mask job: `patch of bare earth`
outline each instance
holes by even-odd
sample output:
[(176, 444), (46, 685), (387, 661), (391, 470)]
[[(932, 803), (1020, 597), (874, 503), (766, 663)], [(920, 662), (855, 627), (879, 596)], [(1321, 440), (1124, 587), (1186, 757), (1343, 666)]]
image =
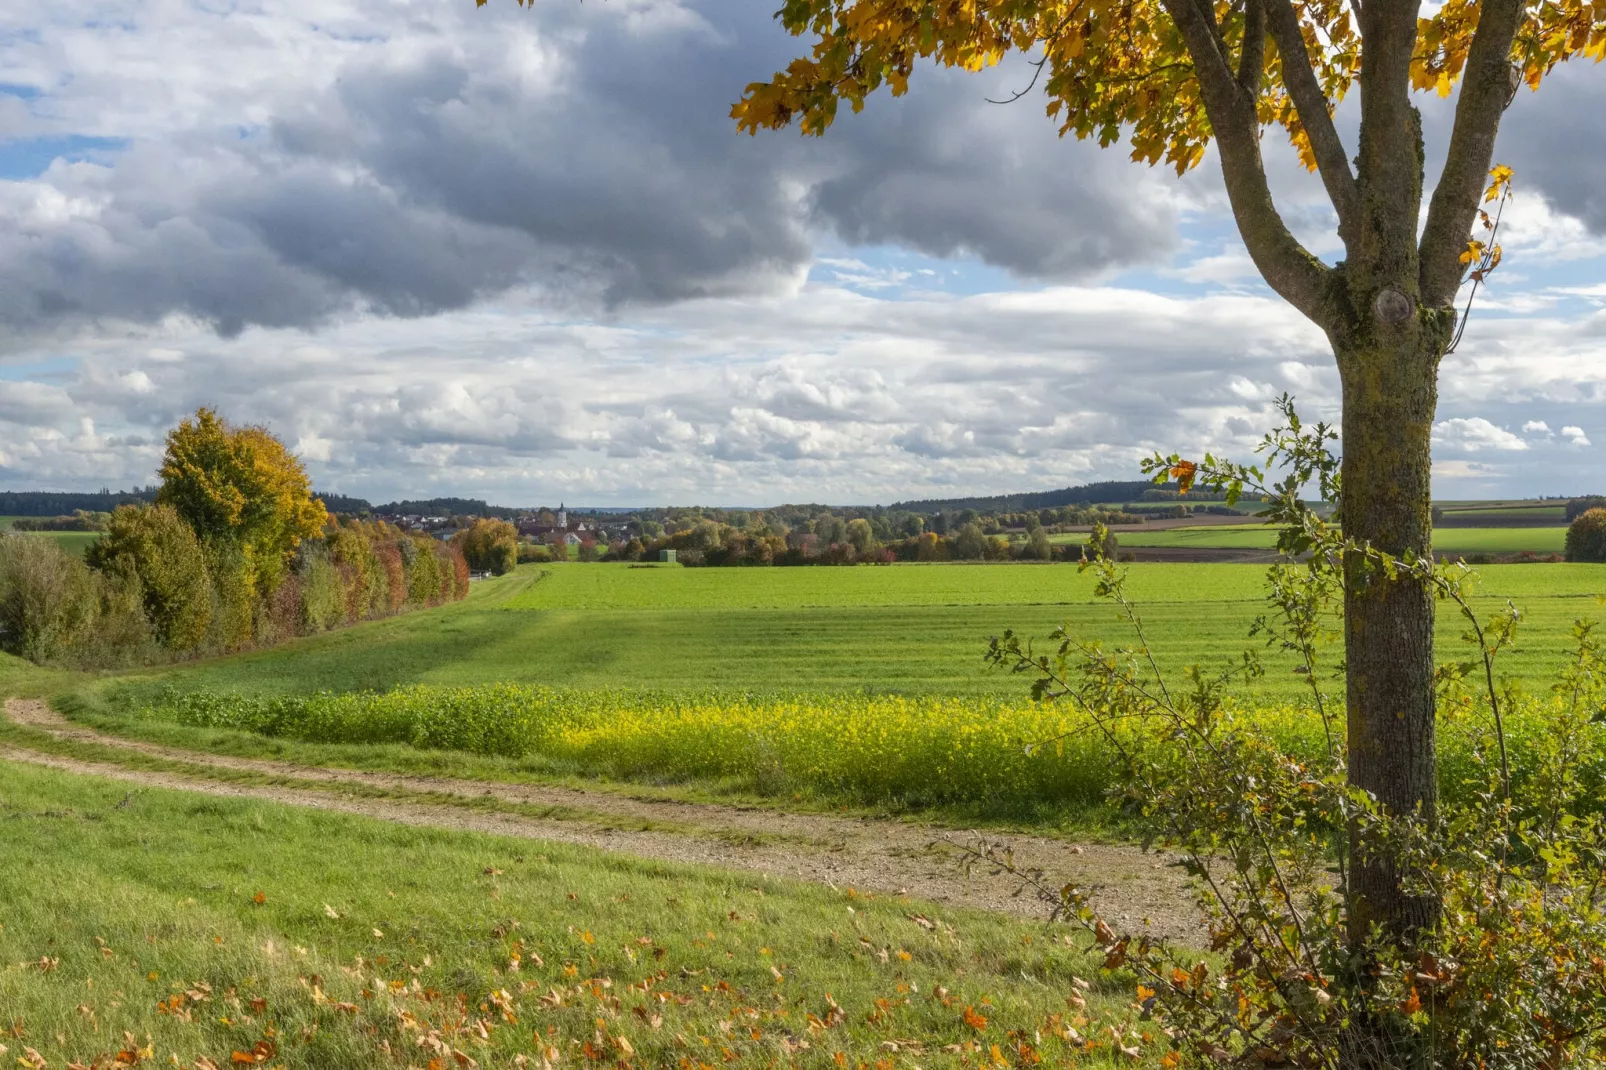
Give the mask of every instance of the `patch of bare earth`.
[[(668, 861), (715, 865), (886, 894), (896, 894), (1031, 917), (1045, 916), (1045, 908), (1028, 892), (1016, 896), (1017, 884), (979, 868), (969, 877), (961, 870), (957, 845), (975, 839), (966, 832), (907, 822), (645, 798), (559, 786), (512, 784), (322, 768), (287, 762), (229, 757), (106, 735), (69, 722), (38, 700), (7, 699), (3, 707), (9, 719), (52, 735), (204, 767), (193, 776), (52, 755), (13, 746), (0, 746), (0, 758), (156, 787), (270, 801), (380, 818), (405, 824), (545, 839)], [(987, 838), (1012, 850), (1018, 866), (1041, 869), (1052, 886), (1072, 884), (1085, 890), (1101, 913), (1137, 924), (1148, 918), (1156, 935), (1197, 941), (1202, 926), (1182, 871), (1167, 856), (1124, 845), (1075, 844), (1054, 838), (990, 833)], [(551, 816), (469, 810), (458, 806), (340, 794), (340, 786), (442, 795), (550, 808)], [(206, 778), (204, 769), (252, 773), (318, 784), (318, 788), (232, 783)], [(610, 827), (611, 822), (672, 827)]]

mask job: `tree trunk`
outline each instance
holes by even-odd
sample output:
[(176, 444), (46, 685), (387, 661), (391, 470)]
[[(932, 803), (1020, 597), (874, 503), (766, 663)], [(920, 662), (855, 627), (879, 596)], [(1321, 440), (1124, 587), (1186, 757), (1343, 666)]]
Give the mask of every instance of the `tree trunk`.
[[(1415, 579), (1390, 580), (1353, 553), (1346, 563), (1345, 638), (1347, 672), (1347, 726), (1350, 782), (1373, 794), (1391, 813), (1432, 815), (1436, 802), (1433, 632), (1435, 600), (1427, 585)], [(1396, 556), (1431, 553), (1430, 436), (1436, 404), (1437, 352), (1353, 354), (1343, 361), (1342, 468), (1342, 529), (1347, 538)], [(1374, 922), (1395, 938), (1434, 924), (1436, 906), (1401, 894), (1391, 867), (1370, 863), (1360, 851), (1352, 876), (1351, 924), (1359, 937)]]
[[(1431, 554), (1430, 438), (1436, 405), (1436, 373), (1448, 333), (1443, 315), (1419, 312), (1400, 323), (1380, 325), (1370, 315), (1359, 347), (1334, 337), (1343, 386), (1341, 527), (1346, 537), (1399, 557)], [(1345, 563), (1345, 639), (1347, 674), (1347, 730), (1350, 783), (1371, 793), (1389, 813), (1434, 815), (1436, 804), (1435, 712), (1433, 636), (1435, 601), (1430, 587), (1417, 579), (1390, 579), (1353, 553)], [(1348, 897), (1350, 936), (1356, 948), (1370, 936), (1401, 946), (1437, 924), (1441, 906), (1435, 899), (1405, 894), (1396, 867), (1387, 860), (1369, 857), (1364, 838), (1352, 829)], [(1421, 1054), (1403, 1050), (1400, 1038), (1381, 1035), (1373, 1023), (1359, 1022), (1346, 1039), (1344, 1065), (1351, 1067), (1408, 1067), (1422, 1064)], [(1377, 318), (1395, 318), (1382, 309)]]

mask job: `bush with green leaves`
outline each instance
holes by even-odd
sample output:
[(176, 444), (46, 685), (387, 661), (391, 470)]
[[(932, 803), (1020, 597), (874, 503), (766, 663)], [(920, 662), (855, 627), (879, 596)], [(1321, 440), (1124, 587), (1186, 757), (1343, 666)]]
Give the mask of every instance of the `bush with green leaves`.
[(88, 564), (102, 572), (124, 576), (140, 588), (144, 609), (159, 642), (170, 652), (196, 651), (206, 641), (213, 618), (214, 591), (205, 549), (191, 528), (172, 506), (151, 504), (118, 506), (105, 524), (105, 534), (85, 552)]
[(323, 546), (309, 543), (301, 548), (296, 565), (296, 577), (299, 581), (301, 596), (301, 615), (304, 632), (315, 634), (338, 626), (346, 620), (347, 594), (341, 573)]
[(1566, 534), (1565, 557), (1568, 562), (1595, 563), (1606, 563), (1606, 508), (1596, 506), (1581, 513), (1571, 523)]
[(0, 534), (0, 649), (40, 662), (61, 661), (93, 628), (99, 609), (98, 579), (81, 558), (64, 550), (53, 538), (27, 534)]

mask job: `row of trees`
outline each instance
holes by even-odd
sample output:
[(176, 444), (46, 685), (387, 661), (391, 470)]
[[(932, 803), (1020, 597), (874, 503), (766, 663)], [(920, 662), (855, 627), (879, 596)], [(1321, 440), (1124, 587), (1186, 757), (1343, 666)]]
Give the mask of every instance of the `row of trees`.
[(465, 596), (469, 567), (456, 547), (382, 524), (355, 520), (337, 524), (313, 495), (301, 464), (279, 439), (261, 427), (234, 427), (204, 408), (169, 434), (156, 502), (118, 506), (104, 522), (105, 534), (81, 557), (47, 538), (19, 533), (0, 539), (0, 648), (44, 663), (119, 664), (240, 649)]
[[(865, 518), (856, 518), (842, 526), (841, 538), (829, 542), (812, 533), (777, 534), (769, 530), (744, 529), (705, 520), (692, 527), (645, 540), (638, 537), (616, 541), (606, 547), (581, 543), (580, 560), (636, 561), (657, 559), (662, 551), (674, 550), (680, 563), (693, 566), (776, 566), (889, 564), (893, 562), (1080, 560), (1080, 546), (1052, 544), (1042, 524), (1029, 526), (1026, 539), (1017, 542), (987, 533), (974, 521), (945, 536), (930, 532), (888, 542), (879, 541)], [(482, 522), (464, 536), (463, 549), (471, 567), (497, 572), (493, 562), (513, 550), (519, 561), (554, 559), (551, 552), (538, 557), (505, 540), (495, 550), (487, 549), (492, 522)], [(1108, 542), (1113, 553), (1114, 538)]]

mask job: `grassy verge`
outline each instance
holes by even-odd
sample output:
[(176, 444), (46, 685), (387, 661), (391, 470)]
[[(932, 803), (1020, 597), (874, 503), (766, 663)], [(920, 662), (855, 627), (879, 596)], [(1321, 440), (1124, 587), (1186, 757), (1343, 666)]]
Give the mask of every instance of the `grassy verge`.
[[(24, 1065), (109, 1064), (119, 1057), (197, 1068), (249, 1064), (318, 1068), (442, 1064), (515, 1065), (515, 1059), (635, 1065), (972, 1065), (1022, 1057), (1021, 1044), (1051, 1061), (1081, 1053), (1096, 1064), (1111, 1054), (1112, 1037), (1089, 1019), (1128, 1016), (1129, 986), (1113, 979), (1082, 1008), (1067, 1002), (1076, 973), (1093, 979), (1095, 963), (1064, 944), (1060, 930), (924, 904), (488, 836), (440, 832), (263, 803), (149, 790), (11, 764), (0, 764), (0, 856), (28, 863), (0, 867), (0, 1040)], [(1091, 1053), (1067, 1029), (1097, 1044)]]

